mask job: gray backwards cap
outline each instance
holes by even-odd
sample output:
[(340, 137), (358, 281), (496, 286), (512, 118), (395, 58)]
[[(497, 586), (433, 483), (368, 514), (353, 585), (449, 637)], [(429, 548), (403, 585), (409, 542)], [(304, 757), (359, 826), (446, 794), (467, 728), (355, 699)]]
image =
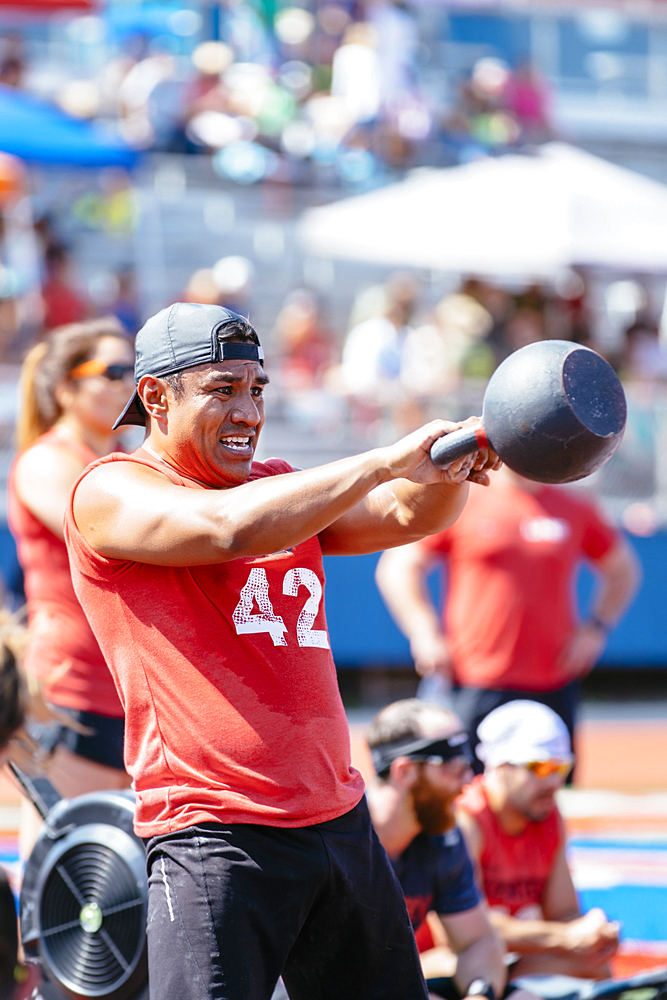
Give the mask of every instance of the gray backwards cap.
[[(228, 324), (236, 322), (248, 323), (238, 314), (221, 306), (190, 303), (175, 303), (159, 312), (148, 320), (137, 334), (135, 345), (136, 354), (134, 372), (136, 385), (144, 375), (166, 376), (197, 365), (230, 359), (253, 360), (263, 365), (264, 355), (261, 347), (253, 343), (239, 343), (221, 342), (217, 336)], [(136, 390), (112, 429), (128, 424), (145, 426), (146, 414)]]

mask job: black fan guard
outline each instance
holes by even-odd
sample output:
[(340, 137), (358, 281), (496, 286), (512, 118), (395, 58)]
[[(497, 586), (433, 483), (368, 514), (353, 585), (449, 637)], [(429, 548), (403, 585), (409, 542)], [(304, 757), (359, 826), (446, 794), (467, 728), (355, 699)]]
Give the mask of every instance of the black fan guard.
[(59, 802), (48, 815), (47, 823), (28, 860), (21, 893), (21, 931), (26, 958), (39, 963), (47, 980), (57, 987), (58, 993), (43, 989), (44, 997), (58, 995), (73, 1000), (104, 998), (111, 1000), (143, 1000), (147, 979), (146, 940), (147, 882), (145, 852), (142, 843), (132, 830), (134, 798), (130, 792), (98, 792)]

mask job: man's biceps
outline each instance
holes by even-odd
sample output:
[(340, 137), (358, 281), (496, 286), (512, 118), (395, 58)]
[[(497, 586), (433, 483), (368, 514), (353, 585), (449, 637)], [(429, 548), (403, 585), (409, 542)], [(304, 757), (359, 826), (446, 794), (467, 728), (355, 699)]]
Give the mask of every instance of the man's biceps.
[(350, 548), (354, 548), (359, 541), (363, 541), (369, 526), (367, 516), (367, 511), (362, 507), (363, 502), (338, 517), (318, 534), (323, 553), (333, 555), (347, 552)]

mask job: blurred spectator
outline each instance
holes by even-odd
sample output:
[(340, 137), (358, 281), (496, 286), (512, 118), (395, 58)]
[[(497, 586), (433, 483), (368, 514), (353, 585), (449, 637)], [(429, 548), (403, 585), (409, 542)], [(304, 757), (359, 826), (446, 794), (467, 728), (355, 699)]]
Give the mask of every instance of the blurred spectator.
[(508, 77), (502, 92), (502, 100), (505, 107), (519, 124), (521, 131), (521, 140), (527, 142), (543, 142), (554, 137), (550, 113), (550, 94), (547, 83), (536, 67), (524, 59)]
[(416, 394), (430, 395), (446, 392), (456, 387), (462, 377), (490, 377), (495, 366), (493, 352), (483, 338), (490, 332), (493, 322), (489, 312), (469, 295), (459, 292), (445, 297), (435, 307), (431, 321), (409, 332), (406, 339), (401, 370), (401, 379), (405, 387)]
[(513, 307), (511, 296), (504, 288), (473, 277), (466, 279), (462, 287), (462, 292), (476, 300), (480, 305), (484, 307), (491, 317), (492, 323), (491, 328), (485, 340), (493, 351), (496, 366), (509, 354), (506, 339), (506, 326)]
[(115, 275), (117, 280), (117, 294), (110, 307), (110, 313), (116, 317), (131, 336), (135, 335), (141, 325), (141, 318), (138, 299), (135, 268), (130, 265), (118, 268)]
[(212, 268), (201, 268), (194, 272), (190, 277), (180, 300), (193, 303), (221, 305), (234, 310), (242, 315), (247, 315), (253, 274), (253, 268), (250, 261), (241, 256), (230, 256), (218, 260)]
[(461, 84), (455, 109), (445, 124), (445, 130), (451, 133), (459, 148), (458, 159), (463, 162), (513, 144), (519, 138), (520, 128), (513, 116), (503, 107), (503, 93), (509, 79), (509, 69), (503, 61), (493, 57), (484, 57), (476, 62), (469, 78)]
[(667, 346), (660, 338), (658, 325), (646, 317), (641, 317), (625, 330), (625, 343), (622, 361), (623, 375), (628, 378), (648, 381), (667, 380)]
[(333, 58), (331, 92), (332, 96), (339, 98), (345, 110), (350, 125), (372, 121), (379, 115), (381, 100), (380, 77), (380, 64), (376, 44), (376, 36), (371, 26), (363, 21), (351, 24), (347, 29), (342, 41)]
[(565, 314), (566, 318), (567, 331), (566, 338), (587, 346), (591, 346), (591, 321), (589, 305), (589, 292), (585, 276), (578, 271), (572, 270), (567, 273), (559, 289), (559, 303)]
[(549, 297), (544, 288), (539, 283), (533, 283), (514, 295), (515, 304), (517, 309), (527, 309), (540, 314), (543, 314), (548, 305)]
[(0, 84), (9, 87), (19, 89), (23, 87), (26, 64), (22, 37), (16, 33), (10, 33), (5, 36), (0, 44)]
[(212, 270), (214, 281), (218, 289), (218, 297), (217, 304), (225, 307), (244, 316), (248, 316), (254, 271), (251, 261), (242, 256), (233, 255), (222, 258), (215, 263)]
[(9, 360), (8, 352), (19, 331), (20, 322), (19, 317), (19, 309), (16, 286), (12, 274), (5, 269), (0, 269), (0, 361)]
[(321, 306), (315, 293), (307, 289), (296, 289), (287, 296), (275, 323), (273, 345), (279, 356), (281, 375), (287, 390), (320, 387), (333, 360), (333, 334), (323, 323)]
[(89, 304), (79, 291), (75, 289), (71, 276), (71, 254), (65, 245), (60, 243), (51, 243), (47, 248), (45, 254), (45, 264), (46, 278), (42, 288), (42, 297), (44, 305), (44, 327), (46, 331), (74, 322), (79, 322), (91, 315), (91, 310)]
[(416, 91), (417, 78), (415, 60), (419, 42), (418, 23), (413, 11), (400, 0), (377, 0), (369, 6), (369, 20), (377, 40), (377, 49), (379, 64), (380, 98), (383, 110), (389, 114), (399, 112), (407, 97)]
[(202, 268), (194, 272), (190, 277), (183, 293), (179, 298), (182, 301), (203, 304), (219, 304), (219, 289), (215, 281), (212, 268)]
[(28, 192), (29, 188), (27, 173), (20, 160), (8, 154), (0, 153), (0, 360), (7, 361), (21, 356), (28, 341), (33, 337), (41, 317), (41, 300), (39, 295), (41, 260), (40, 248), (34, 229)]
[(415, 310), (419, 289), (418, 281), (409, 274), (397, 273), (390, 278), (385, 287), (385, 302), (382, 314), (371, 318), (354, 327), (348, 334), (343, 350), (342, 377), (346, 391), (356, 395), (367, 395), (381, 397), (386, 389), (399, 383), (405, 344), (410, 329), (409, 325)]
[[(472, 488), (461, 516), (447, 531), (384, 553), (377, 567), (377, 583), (398, 625), (409, 638), (417, 672), (426, 680), (423, 697), (444, 697), (443, 691), (453, 681), (459, 688), (456, 707), (474, 744), (480, 721), (496, 707), (521, 696), (544, 703), (559, 714), (573, 736), (579, 681), (592, 669), (603, 650), (609, 631), (614, 627), (637, 590), (639, 565), (631, 547), (595, 505), (574, 492), (524, 479), (504, 466), (487, 489)], [(574, 581), (582, 559), (592, 568), (598, 584), (589, 618), (578, 622), (574, 602)], [(441, 618), (426, 588), (427, 577), (435, 565), (448, 569), (446, 604)], [(428, 683), (440, 677), (438, 686)]]
[(369, 319), (383, 315), (387, 305), (387, 293), (385, 284), (377, 284), (366, 287), (356, 294), (350, 312), (348, 327), (348, 332), (361, 323)]
[(0, 61), (0, 84), (13, 88), (21, 88), (23, 79), (24, 67), (20, 59), (15, 56), (9, 55)]
[(209, 41), (201, 44), (195, 49), (192, 58), (196, 73), (188, 82), (184, 94), (184, 110), (186, 122), (203, 111), (228, 111), (228, 102), (221, 76), (234, 59), (233, 49), (221, 42)]
[(172, 54), (164, 51), (155, 51), (134, 63), (128, 71), (118, 89), (120, 119), (120, 130), (123, 137), (134, 145), (146, 148), (152, 146), (156, 138), (149, 116), (149, 103), (151, 95), (157, 86), (164, 81), (172, 80), (176, 74), (176, 64)]
[(525, 308), (519, 308), (511, 315), (507, 322), (505, 330), (505, 341), (508, 354), (530, 344), (544, 339), (544, 325), (543, 318), (539, 312), (533, 309)]

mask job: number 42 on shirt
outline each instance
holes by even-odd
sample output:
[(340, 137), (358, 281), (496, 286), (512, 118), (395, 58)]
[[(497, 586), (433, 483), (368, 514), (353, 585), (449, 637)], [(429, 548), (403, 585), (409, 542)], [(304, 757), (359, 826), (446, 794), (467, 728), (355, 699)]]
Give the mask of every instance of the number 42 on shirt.
[[(248, 579), (241, 591), (240, 599), (232, 615), (237, 634), (254, 634), (268, 632), (275, 646), (288, 645), (284, 635), (288, 630), (282, 617), (275, 614), (269, 595), (269, 586), (266, 571), (263, 567), (253, 567), (250, 572)], [(300, 647), (330, 648), (326, 630), (312, 629), (322, 597), (322, 586), (315, 572), (305, 567), (288, 569), (284, 577), (282, 591), (285, 596), (297, 597), (301, 585), (309, 591), (309, 595), (301, 610), (296, 625), (297, 640)], [(258, 608), (260, 613), (253, 613), (254, 603)]]

